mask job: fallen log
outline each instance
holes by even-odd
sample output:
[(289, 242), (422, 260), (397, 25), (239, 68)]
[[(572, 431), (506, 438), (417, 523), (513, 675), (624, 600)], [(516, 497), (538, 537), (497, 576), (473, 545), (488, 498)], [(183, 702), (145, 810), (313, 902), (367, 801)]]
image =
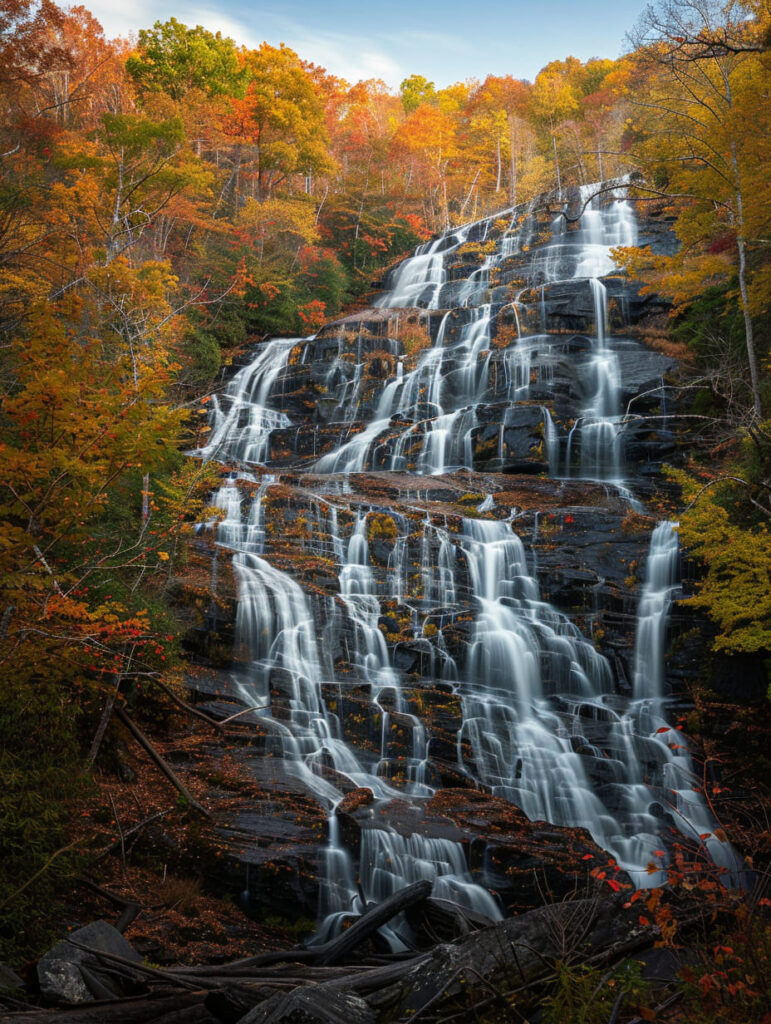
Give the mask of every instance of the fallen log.
[[(277, 1024), (297, 1020), (313, 1024), (337, 1024), (337, 1004), (331, 994), (338, 993), (361, 997), (377, 1019), (411, 1020), (476, 991), (476, 1007), (490, 1006), (513, 994), (519, 995), (518, 1011), (536, 999), (543, 985), (553, 979), (558, 961), (610, 964), (652, 944), (656, 937), (655, 929), (635, 927), (636, 916), (624, 912), (621, 901), (614, 899), (602, 903), (592, 898), (543, 907), (470, 934), (454, 944), (444, 944), (418, 957), (312, 985), (305, 984), (293, 991), (291, 1000), (286, 996), (276, 996), (258, 1005), (241, 1019), (239, 1024)], [(358, 1004), (353, 1004), (346, 1024), (358, 1024)], [(318, 1016), (305, 1015), (310, 1006)]]
[(305, 1024), (371, 1024), (378, 1020), (418, 1020), (444, 1013), (460, 1020), (467, 1011), (469, 997), (478, 1009), (500, 1003), (502, 1014), (514, 1002), (518, 1013), (530, 1011), (554, 977), (559, 962), (596, 966), (609, 966), (652, 944), (658, 935), (655, 927), (639, 927), (634, 909), (623, 907), (624, 897), (601, 900), (595, 897), (546, 906), (471, 933), (452, 944), (443, 944), (426, 953), (389, 962), (335, 966), (331, 963), (348, 957), (378, 928), (406, 908), (427, 899), (431, 883), (419, 882), (402, 890), (361, 916), (349, 929), (323, 945), (263, 955), (227, 964), (163, 970), (73, 942), (102, 965), (107, 964), (129, 977), (139, 977), (152, 986), (150, 994), (62, 1009), (25, 1011), (0, 1018), (20, 1024), (99, 1024), (107, 1020), (116, 1024), (174, 1024), (217, 1019), (227, 1024), (278, 1024), (301, 1021)]
[(220, 733), (224, 732), (224, 726), (220, 723), (185, 700), (176, 693), (160, 679), (157, 678), (153, 680), (154, 684), (164, 691), (169, 698), (191, 715), (198, 718), (203, 721), (211, 728)]
[(323, 966), (329, 966), (337, 963), (359, 946), (372, 934), (399, 914), (426, 899), (431, 891), (432, 883), (426, 880), (420, 880), (398, 891), (360, 916), (351, 927), (326, 943), (310, 947), (298, 947), (294, 949), (263, 954), (237, 961), (219, 968), (219, 976), (232, 976), (249, 969), (285, 962), (290, 962)]
[(116, 707), (114, 712), (118, 718), (126, 727), (137, 741), (149, 755), (158, 767), (190, 805), (195, 810), (204, 817), (211, 818), (211, 813), (202, 806), (193, 796), (144, 734), (128, 715), (120, 707)]
[(316, 963), (321, 966), (327, 966), (338, 962), (362, 943), (379, 928), (399, 914), (425, 900), (431, 892), (432, 882), (425, 880), (420, 880), (393, 894), (381, 903), (366, 912), (348, 929), (332, 940), (317, 948), (318, 955)]
[[(501, 989), (509, 993), (523, 993), (552, 976), (557, 962), (606, 964), (652, 944), (656, 937), (655, 929), (638, 927), (635, 913), (623, 911), (623, 900), (613, 899), (599, 903), (597, 899), (584, 899), (546, 906), (506, 920), (486, 930), (474, 933), (454, 944), (437, 946), (422, 963), (414, 964), (392, 985), (379, 988), (368, 999), (370, 1005), (394, 1018), (414, 1018), (429, 1006), (448, 1001), (481, 982), (483, 987)], [(495, 995), (485, 1003), (496, 1002)]]
[(121, 913), (115, 925), (116, 930), (122, 933), (133, 922), (143, 909), (139, 903), (126, 899), (113, 891), (109, 890), (86, 878), (78, 877), (75, 882), (108, 900), (114, 905), (121, 909)]
[(196, 1007), (203, 1007), (206, 991), (199, 991), (168, 993), (154, 993), (137, 997), (89, 1003), (77, 1006), (32, 1010), (0, 1016), (0, 1022), (12, 1022), (16, 1024), (107, 1024), (157, 1024), (171, 1013), (184, 1013), (192, 1016), (179, 1018), (185, 1021), (197, 1019), (191, 1015)]
[(363, 999), (350, 993), (317, 986), (299, 988), (288, 994), (273, 996), (241, 1018), (238, 1024), (287, 1024), (291, 1021), (297, 1021), (303, 1024), (376, 1024), (377, 1018), (374, 1012)]
[(410, 909), (407, 914), (407, 920), (414, 933), (427, 941), (422, 943), (423, 947), (441, 942), (453, 941), (472, 932), (491, 926), (495, 923), (491, 918), (443, 898), (429, 896), (423, 903)]
[(212, 983), (202, 978), (189, 979), (177, 976), (172, 972), (153, 967), (138, 961), (130, 960), (122, 956), (81, 943), (70, 937), (67, 941), (76, 948), (90, 955), (97, 964), (103, 962), (121, 969), (120, 971), (124, 976), (133, 977), (140, 976), (147, 979), (156, 980), (188, 990), (210, 989)]

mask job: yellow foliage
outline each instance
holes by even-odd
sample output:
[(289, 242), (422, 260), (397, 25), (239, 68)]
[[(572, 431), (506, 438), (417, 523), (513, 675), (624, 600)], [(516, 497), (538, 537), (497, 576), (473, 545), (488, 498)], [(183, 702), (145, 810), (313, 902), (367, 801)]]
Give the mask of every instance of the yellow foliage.
[(767, 524), (746, 527), (733, 520), (729, 511), (736, 498), (735, 486), (727, 482), (705, 487), (686, 473), (672, 470), (670, 475), (682, 485), (684, 496), (694, 504), (681, 516), (679, 531), (683, 543), (705, 566), (705, 575), (696, 592), (686, 603), (705, 609), (721, 631), (714, 643), (715, 649), (735, 653), (771, 650), (771, 538)]

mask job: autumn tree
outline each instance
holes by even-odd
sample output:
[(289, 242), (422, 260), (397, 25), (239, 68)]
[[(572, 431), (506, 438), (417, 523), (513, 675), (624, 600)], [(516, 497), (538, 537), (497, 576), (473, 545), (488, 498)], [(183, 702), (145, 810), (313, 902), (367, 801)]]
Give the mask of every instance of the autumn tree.
[(247, 52), (244, 57), (248, 83), (243, 99), (236, 97), (231, 100), (231, 111), (224, 130), (241, 146), (243, 172), (251, 179), (257, 201), (269, 199), (276, 188), (288, 181), (292, 175), (301, 174), (307, 179), (331, 171), (333, 166), (328, 151), (328, 141), (323, 108), (310, 76), (295, 53), (283, 45), (277, 48), (263, 42), (258, 50)]
[(445, 228), (450, 225), (448, 184), (450, 162), (457, 154), (456, 135), (456, 126), (452, 117), (433, 105), (424, 102), (412, 112), (398, 130), (396, 138), (397, 144), (414, 159), (417, 172), (427, 189), (431, 218), (434, 223)]
[(531, 95), (531, 115), (538, 126), (547, 131), (552, 144), (554, 159), (557, 188), (562, 189), (562, 178), (558, 148), (558, 137), (560, 126), (577, 114), (580, 108), (580, 95), (575, 82), (576, 73), (581, 69), (580, 61), (570, 56), (566, 61), (554, 61), (545, 66), (535, 78)]
[(175, 100), (179, 100), (192, 90), (198, 90), (210, 95), (236, 95), (242, 90), (246, 75), (233, 40), (211, 32), (200, 26), (189, 28), (173, 17), (165, 22), (156, 21), (152, 29), (142, 29), (139, 33), (137, 52), (126, 60), (126, 70), (141, 90), (165, 92)]
[(413, 74), (401, 82), (399, 89), (405, 113), (411, 114), (424, 102), (435, 106), (438, 101), (434, 82), (427, 80), (423, 75)]
[(504, 168), (508, 168), (509, 200), (513, 206), (519, 201), (518, 186), (522, 170), (521, 165), (529, 152), (532, 133), (527, 121), (530, 87), (529, 83), (510, 77), (487, 76), (483, 84), (473, 91), (470, 97), (467, 114), (472, 132), (479, 131), (483, 145), (494, 152), (495, 176), (495, 193), (500, 192), (504, 175)]
[[(770, 18), (767, 12), (752, 20), (746, 7), (709, 0), (668, 0), (648, 8), (634, 35), (639, 59), (648, 70), (648, 94), (634, 99), (645, 140), (640, 153), (649, 174), (649, 189), (677, 200), (677, 232), (683, 245), (676, 257), (651, 259), (650, 266), (659, 287), (675, 296), (680, 307), (699, 294), (706, 282), (735, 275), (737, 300), (743, 321), (752, 415), (760, 419), (764, 408), (755, 321), (768, 307), (770, 278), (766, 269), (769, 221), (767, 207), (756, 198), (768, 174), (769, 98), (771, 67), (752, 47)], [(743, 38), (749, 43), (746, 51), (737, 45)]]

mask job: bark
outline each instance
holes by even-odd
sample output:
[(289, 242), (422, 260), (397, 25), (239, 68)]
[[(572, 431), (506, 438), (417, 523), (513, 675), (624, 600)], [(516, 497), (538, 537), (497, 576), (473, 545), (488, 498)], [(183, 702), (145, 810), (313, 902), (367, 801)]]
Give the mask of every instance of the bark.
[(211, 814), (193, 796), (139, 728), (120, 707), (115, 712), (120, 721), (125, 725), (137, 741), (150, 756), (163, 773), (190, 805), (194, 809), (204, 817), (211, 818)]
[(509, 127), (510, 147), (510, 201), (512, 206), (515, 206), (517, 201), (517, 167), (516, 144), (516, 125), (514, 115), (509, 115), (508, 120)]
[(298, 989), (288, 994), (281, 994), (272, 997), (242, 1017), (239, 1024), (287, 1024), (291, 1021), (300, 1021), (304, 1024), (376, 1024), (376, 1015), (365, 1001), (353, 994), (313, 987)]
[(76, 878), (76, 883), (103, 897), (121, 909), (121, 913), (114, 927), (121, 933), (135, 920), (143, 908), (139, 903), (126, 899), (118, 894), (84, 878)]
[(106, 1024), (108, 1020), (112, 1024), (157, 1024), (171, 1013), (183, 1012), (190, 1015), (180, 1019), (193, 1021), (202, 1018), (193, 1016), (198, 1007), (203, 1007), (206, 991), (155, 994), (134, 998), (97, 1002), (64, 1009), (37, 1009), (10, 1015), (4, 1018), (17, 1024)]
[(473, 180), (468, 193), (460, 211), (460, 217), (462, 218), (468, 203), (470, 200), (477, 182), (479, 175), (480, 171), (478, 169)]
[(561, 175), (558, 155), (556, 135), (552, 134), (556, 175), (557, 183), (557, 191), (561, 196)]
[(762, 419), (762, 409), (758, 363), (754, 340), (754, 333), (746, 281), (746, 246), (744, 234), (744, 207), (740, 173), (736, 150), (736, 143), (732, 141), (731, 146), (733, 168), (737, 183), (736, 197), (737, 211), (737, 244), (739, 259), (738, 272), (742, 312), (745, 330), (745, 337), (753, 401), (754, 416), (758, 419)]
[(89, 755), (88, 759), (90, 764), (94, 763), (102, 743), (110, 718), (111, 718), (122, 675), (119, 675), (116, 681), (114, 689), (109, 693), (103, 709), (101, 717), (89, 751)]
[[(475, 933), (454, 944), (437, 946), (427, 959), (413, 966), (394, 984), (380, 989), (370, 1002), (397, 1018), (412, 1018), (429, 1004), (453, 998), (483, 978), (486, 987), (493, 985), (508, 990), (529, 988), (534, 982), (550, 976), (555, 962), (569, 958), (587, 960), (587, 955), (580, 956), (581, 949), (588, 948), (589, 953), (627, 941), (633, 928), (631, 915), (623, 913), (620, 900), (608, 900), (601, 905), (594, 899), (585, 899), (544, 907), (505, 921), (484, 931)], [(645, 945), (651, 945), (655, 937), (652, 931), (638, 930)]]

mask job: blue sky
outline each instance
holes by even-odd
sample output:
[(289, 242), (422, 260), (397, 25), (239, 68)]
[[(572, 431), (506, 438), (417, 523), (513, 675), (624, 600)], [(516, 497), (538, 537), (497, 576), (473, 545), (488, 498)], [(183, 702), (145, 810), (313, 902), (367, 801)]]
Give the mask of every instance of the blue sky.
[(276, 45), (283, 41), (303, 57), (352, 82), (361, 78), (380, 77), (393, 87), (409, 74), (419, 73), (434, 81), (438, 87), (492, 73), (531, 79), (547, 61), (572, 55), (584, 60), (592, 56), (617, 57), (624, 49), (624, 34), (630, 30), (645, 5), (645, 0), (421, 0), (337, 0), (327, 3), (304, 0), (287, 0), (256, 3), (243, 0), (193, 0), (185, 5), (176, 0), (80, 0), (99, 18), (108, 36), (121, 35), (173, 16), (189, 25), (200, 24), (235, 38), (236, 42), (254, 46), (264, 40)]

